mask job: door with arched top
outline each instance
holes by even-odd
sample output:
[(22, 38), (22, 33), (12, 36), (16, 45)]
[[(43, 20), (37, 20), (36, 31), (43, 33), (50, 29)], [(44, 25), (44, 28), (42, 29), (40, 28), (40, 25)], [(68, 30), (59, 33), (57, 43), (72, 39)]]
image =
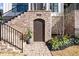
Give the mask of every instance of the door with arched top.
[(37, 19), (35, 20), (34, 21), (34, 41), (44, 41), (45, 39), (45, 21), (41, 19)]

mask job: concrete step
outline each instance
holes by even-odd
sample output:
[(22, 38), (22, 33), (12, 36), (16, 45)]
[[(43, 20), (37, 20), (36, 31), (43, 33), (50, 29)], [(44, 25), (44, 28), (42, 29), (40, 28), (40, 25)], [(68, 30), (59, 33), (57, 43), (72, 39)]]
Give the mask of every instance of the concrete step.
[[(28, 20), (26, 19), (26, 15), (28, 15), (27, 11), (26, 13), (25, 11), (24, 13), (20, 15), (17, 17), (16, 17), (10, 21), (9, 20), (7, 24), (6, 22), (6, 24), (19, 31), (23, 33), (25, 33), (27, 30), (27, 28), (29, 24)], [(8, 30), (5, 26), (6, 32), (8, 33), (12, 32), (10, 33), (14, 33), (10, 30), (10, 32), (9, 32), (6, 31)], [(26, 20), (28, 21), (23, 21)]]

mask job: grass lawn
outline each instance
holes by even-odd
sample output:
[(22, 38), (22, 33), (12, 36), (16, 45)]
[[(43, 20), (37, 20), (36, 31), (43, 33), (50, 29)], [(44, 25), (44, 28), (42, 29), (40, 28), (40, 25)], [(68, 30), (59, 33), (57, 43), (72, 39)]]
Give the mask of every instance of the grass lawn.
[(66, 48), (63, 50), (55, 51), (51, 51), (51, 54), (54, 56), (79, 56), (79, 46), (77, 45), (73, 46), (71, 46), (67, 48)]

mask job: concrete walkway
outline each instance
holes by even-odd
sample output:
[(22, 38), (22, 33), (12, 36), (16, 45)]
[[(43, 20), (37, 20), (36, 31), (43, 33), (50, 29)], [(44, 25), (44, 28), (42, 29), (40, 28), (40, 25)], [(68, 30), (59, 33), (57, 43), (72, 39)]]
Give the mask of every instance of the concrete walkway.
[(45, 44), (44, 42), (35, 42), (31, 44), (25, 44), (24, 47), (24, 54), (26, 54), (28, 56), (51, 56), (51, 54), (49, 50)]
[[(22, 54), (22, 55), (29, 56), (51, 56), (51, 54), (49, 50), (45, 44), (45, 42), (34, 42), (30, 44), (26, 44), (24, 41), (24, 49), (23, 47), (24, 50)], [(9, 52), (10, 51), (14, 52), (18, 52), (20, 55), (21, 53), (20, 54), (21, 50), (19, 50), (12, 46), (7, 43), (5, 43), (2, 41), (0, 41), (0, 51)]]

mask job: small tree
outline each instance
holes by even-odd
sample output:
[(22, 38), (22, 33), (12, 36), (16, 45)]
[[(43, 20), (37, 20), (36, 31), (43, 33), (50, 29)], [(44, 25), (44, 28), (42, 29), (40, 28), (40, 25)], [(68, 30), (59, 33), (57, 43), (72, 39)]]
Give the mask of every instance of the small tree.
[(24, 37), (24, 41), (27, 43), (31, 43), (32, 33), (32, 31), (28, 28), (27, 27), (27, 32), (25, 32)]

